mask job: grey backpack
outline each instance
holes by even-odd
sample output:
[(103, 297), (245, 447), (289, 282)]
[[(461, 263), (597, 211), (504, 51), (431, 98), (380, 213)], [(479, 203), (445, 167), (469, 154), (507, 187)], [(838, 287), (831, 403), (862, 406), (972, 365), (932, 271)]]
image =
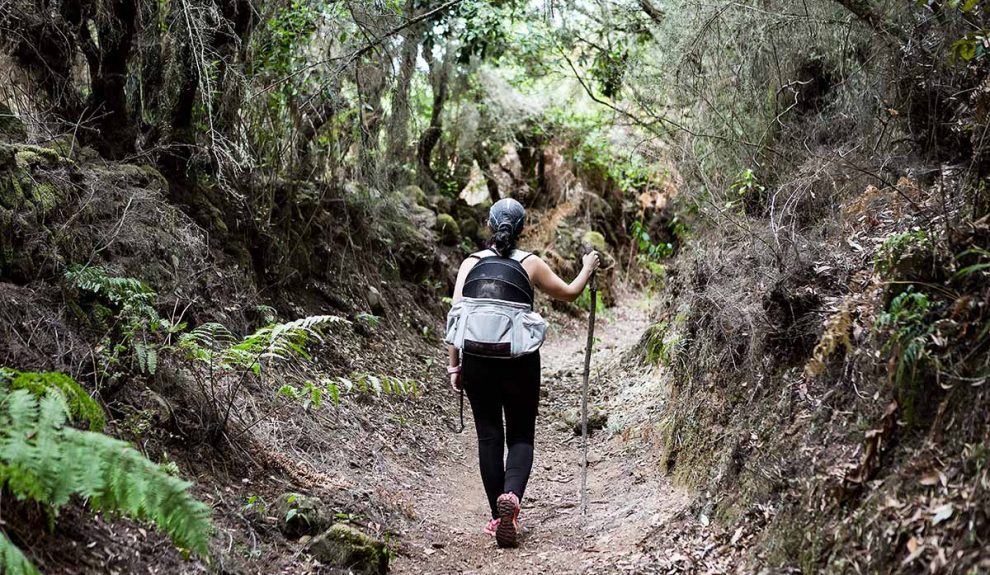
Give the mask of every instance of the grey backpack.
[(488, 357), (511, 358), (536, 352), (545, 340), (546, 323), (540, 314), (533, 310), (534, 291), (528, 275), (520, 263), (532, 254), (516, 250), (508, 257), (501, 257), (488, 250), (470, 256), (480, 260), (468, 273), (460, 300), (452, 306), (447, 318), (445, 341), (466, 354)]

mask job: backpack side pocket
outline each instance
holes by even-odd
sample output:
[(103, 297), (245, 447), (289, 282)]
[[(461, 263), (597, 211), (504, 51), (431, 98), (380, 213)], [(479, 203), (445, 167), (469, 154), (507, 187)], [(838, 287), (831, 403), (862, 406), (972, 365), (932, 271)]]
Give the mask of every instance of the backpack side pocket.
[(464, 313), (463, 300), (452, 305), (447, 315), (447, 318), (444, 341), (458, 349), (462, 349), (463, 345), (463, 319)]
[(545, 321), (539, 313), (532, 311), (520, 313), (516, 321), (518, 349), (512, 354), (515, 356), (525, 355), (537, 351), (542, 345), (545, 340), (547, 325)]

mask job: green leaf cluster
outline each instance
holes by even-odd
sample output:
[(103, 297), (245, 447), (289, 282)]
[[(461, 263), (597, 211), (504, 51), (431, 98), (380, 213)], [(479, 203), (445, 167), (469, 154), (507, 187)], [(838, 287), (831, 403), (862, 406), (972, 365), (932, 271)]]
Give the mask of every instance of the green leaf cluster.
[(882, 275), (889, 275), (897, 269), (901, 263), (912, 254), (933, 250), (933, 244), (927, 232), (923, 228), (894, 235), (886, 239), (877, 251), (874, 261), (874, 269)]
[(655, 262), (673, 255), (674, 248), (673, 244), (666, 242), (652, 242), (650, 234), (646, 229), (642, 221), (638, 220), (632, 223), (630, 232), (635, 243), (638, 253), (645, 257), (645, 261)]

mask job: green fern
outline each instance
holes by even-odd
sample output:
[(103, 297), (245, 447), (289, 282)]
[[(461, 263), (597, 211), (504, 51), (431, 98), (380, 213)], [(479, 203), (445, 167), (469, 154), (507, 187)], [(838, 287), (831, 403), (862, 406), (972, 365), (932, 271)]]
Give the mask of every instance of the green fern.
[(111, 276), (105, 268), (94, 266), (72, 266), (65, 272), (64, 277), (69, 284), (77, 289), (90, 292), (103, 298), (118, 306), (143, 304), (150, 305), (154, 302), (156, 295), (152, 289), (139, 280), (132, 278)]
[[(73, 266), (65, 272), (64, 278), (69, 286), (75, 290), (92, 294), (98, 301), (89, 303), (90, 317), (100, 322), (112, 322), (116, 337), (107, 340), (100, 355), (105, 372), (120, 364), (120, 354), (129, 351), (132, 362), (140, 372), (155, 375), (158, 363), (159, 348), (163, 347), (161, 340), (186, 329), (185, 323), (172, 324), (168, 319), (160, 317), (154, 306), (157, 296), (156, 292), (144, 283), (134, 278), (111, 276), (105, 268)], [(80, 315), (84, 313), (71, 298), (69, 304), (78, 308)]]
[(31, 392), (37, 399), (43, 397), (50, 388), (55, 388), (60, 391), (66, 400), (71, 416), (85, 423), (91, 431), (102, 431), (106, 422), (105, 415), (102, 409), (93, 399), (77, 382), (67, 375), (56, 372), (39, 373), (35, 372), (22, 372), (6, 368), (0, 368), (0, 383), (8, 386), (10, 390), (24, 389)]
[(73, 266), (65, 272), (64, 277), (68, 284), (77, 290), (88, 292), (98, 297), (115, 308), (118, 312), (120, 317), (130, 323), (136, 323), (146, 321), (150, 323), (153, 331), (157, 329), (161, 319), (153, 306), (157, 297), (156, 292), (139, 280), (134, 278), (111, 276), (106, 269), (99, 267), (87, 267)]
[(907, 421), (914, 422), (919, 402), (924, 399), (923, 383), (918, 376), (921, 369), (930, 363), (935, 361), (929, 348), (930, 338), (936, 327), (927, 317), (934, 304), (925, 293), (915, 291), (912, 284), (903, 292), (894, 297), (887, 309), (879, 314), (875, 323), (876, 329), (888, 333), (888, 338), (883, 346), (883, 352), (892, 354), (893, 367), (892, 379), (899, 391), (898, 397)]
[[(95, 510), (151, 522), (167, 533), (179, 547), (202, 554), (207, 553), (211, 527), (208, 507), (189, 494), (190, 483), (172, 476), (125, 442), (95, 432), (79, 430), (66, 425), (72, 412), (61, 390), (51, 385), (40, 398), (28, 389), (13, 389), (5, 382), (0, 382), (0, 485), (19, 500), (32, 500), (46, 505), (55, 513), (74, 496), (82, 497)], [(34, 569), (6, 538), (0, 537), (0, 553), (7, 573), (34, 573)]]
[(2, 530), (0, 530), (0, 572), (12, 575), (38, 575), (38, 572), (33, 565), (14, 544), (10, 541)]
[(265, 360), (311, 359), (305, 347), (314, 340), (323, 342), (321, 330), (329, 325), (348, 321), (338, 316), (322, 315), (303, 318), (290, 322), (266, 326), (237, 342), (229, 330), (220, 324), (210, 323), (197, 327), (179, 338), (178, 347), (186, 351), (190, 358), (205, 362), (215, 367), (233, 369), (248, 369), (257, 374)]
[(277, 392), (278, 396), (293, 400), (300, 401), (305, 409), (312, 407), (319, 408), (322, 404), (324, 396), (328, 395), (335, 406), (339, 405), (342, 394), (356, 392), (381, 396), (406, 397), (414, 397), (418, 394), (419, 384), (415, 379), (404, 380), (393, 376), (354, 372), (348, 377), (325, 377), (316, 382), (307, 379), (300, 388), (290, 384), (283, 384)]

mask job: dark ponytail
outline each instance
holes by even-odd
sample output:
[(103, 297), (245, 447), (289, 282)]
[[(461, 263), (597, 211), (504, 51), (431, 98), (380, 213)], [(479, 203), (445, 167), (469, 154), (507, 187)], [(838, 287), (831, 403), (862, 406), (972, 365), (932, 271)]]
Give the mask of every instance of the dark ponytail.
[(489, 248), (502, 257), (509, 257), (515, 249), (518, 237), (514, 230), (514, 226), (509, 222), (501, 222), (495, 230), (489, 241)]

